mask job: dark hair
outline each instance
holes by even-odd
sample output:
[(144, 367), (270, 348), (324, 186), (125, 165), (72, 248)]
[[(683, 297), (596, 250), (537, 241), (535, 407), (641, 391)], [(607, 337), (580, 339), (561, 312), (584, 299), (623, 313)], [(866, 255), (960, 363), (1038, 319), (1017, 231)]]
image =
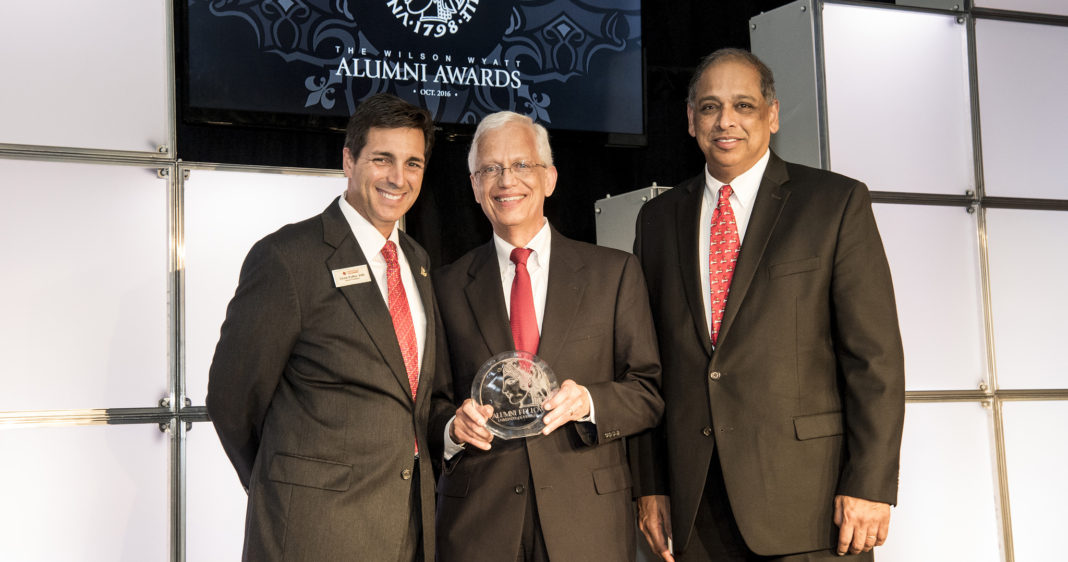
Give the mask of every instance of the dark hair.
[(706, 70), (715, 64), (727, 60), (735, 60), (750, 65), (760, 75), (760, 90), (766, 102), (773, 102), (776, 98), (773, 73), (770, 68), (751, 52), (736, 48), (724, 48), (715, 51), (702, 59), (695, 70), (689, 84), (687, 102), (692, 107), (696, 101), (697, 91), (697, 84)]
[(413, 128), (422, 130), (425, 140), (424, 159), (429, 159), (434, 140), (434, 126), (432, 118), (427, 110), (409, 103), (391, 94), (379, 92), (360, 103), (348, 121), (344, 147), (349, 149), (353, 158), (358, 156), (366, 144), (368, 131), (372, 128)]

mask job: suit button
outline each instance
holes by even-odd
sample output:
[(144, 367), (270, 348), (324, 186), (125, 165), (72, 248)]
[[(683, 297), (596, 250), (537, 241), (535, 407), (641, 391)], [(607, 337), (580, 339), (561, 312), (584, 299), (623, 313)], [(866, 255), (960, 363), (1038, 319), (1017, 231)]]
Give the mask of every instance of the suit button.
[(523, 490), (525, 489), (523, 485), (516, 485), (514, 488), (514, 492), (517, 494), (521, 494), (525, 491)]
[(404, 469), (401, 473), (401, 478), (404, 480), (410, 480), (412, 476), (412, 470), (410, 469)]
[(705, 436), (711, 436), (713, 432), (713, 431), (710, 427), (706, 427), (702, 429), (702, 434)]
[(713, 371), (709, 373), (709, 378), (712, 380), (719, 380), (722, 376), (720, 372), (718, 371)]

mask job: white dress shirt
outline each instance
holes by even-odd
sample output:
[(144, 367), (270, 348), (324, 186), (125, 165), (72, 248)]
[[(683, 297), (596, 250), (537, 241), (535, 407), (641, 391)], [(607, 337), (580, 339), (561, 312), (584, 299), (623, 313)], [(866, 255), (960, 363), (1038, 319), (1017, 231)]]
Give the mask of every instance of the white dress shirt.
[(389, 300), (386, 273), (387, 264), (381, 252), (387, 241), (392, 241), (396, 244), (402, 284), (408, 301), (417, 340), (418, 356), (418, 365), (422, 365), (426, 340), (426, 317), (421, 297), (408, 261), (400, 244), (398, 230), (395, 225), (388, 238), (384, 237), (370, 222), (356, 211), (342, 195), (339, 201), (339, 206), (348, 223), (361, 250), (368, 261), (368, 266), (376, 282), (387, 308)]
[[(714, 178), (705, 165), (705, 191), (702, 199), (697, 248), (698, 253), (697, 258), (700, 265), (701, 281), (706, 325), (711, 335), (711, 304), (709, 270), (709, 257), (711, 226), (711, 216), (716, 207), (720, 188), (725, 184)], [(769, 149), (754, 166), (731, 181), (732, 194), (728, 200), (735, 217), (739, 236), (740, 248), (744, 248), (745, 233), (753, 208), (759, 187), (770, 158)]]
[[(551, 249), (551, 231), (547, 219), (539, 231), (524, 247), (532, 251), (527, 260), (527, 269), (529, 273), (539, 334), (541, 333), (546, 299)], [(516, 273), (516, 266), (510, 259), (511, 253), (516, 247), (494, 234), (493, 239), (501, 275), (501, 281), (507, 313), (511, 318), (510, 301), (511, 289)]]

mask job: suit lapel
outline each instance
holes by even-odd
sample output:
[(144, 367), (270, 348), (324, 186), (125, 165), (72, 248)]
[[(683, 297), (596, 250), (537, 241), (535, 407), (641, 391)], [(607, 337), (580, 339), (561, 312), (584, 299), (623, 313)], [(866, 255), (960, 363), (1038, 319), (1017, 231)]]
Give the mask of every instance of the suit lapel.
[[(410, 396), (410, 388), (405, 367), (388, 308), (382, 297), (380, 290), (372, 274), (370, 281), (346, 286), (338, 288), (360, 321), (364, 326), (403, 390)], [(324, 231), (324, 242), (336, 249), (326, 261), (329, 271), (363, 265), (368, 263), (336, 201), (322, 215)], [(420, 291), (426, 300), (424, 287), (420, 286)]]
[(701, 229), (699, 225), (704, 187), (704, 174), (690, 180), (678, 188), (686, 190), (686, 195), (678, 201), (676, 215), (678, 226), (676, 230), (680, 255), (679, 264), (687, 301), (689, 305), (696, 335), (703, 344), (706, 353), (712, 354), (712, 347), (706, 319), (704, 301), (702, 293), (701, 269), (698, 259), (699, 255), (707, 255), (707, 249), (698, 254), (698, 240)]
[(561, 353), (564, 345), (568, 338), (569, 331), (578, 313), (587, 283), (580, 273), (584, 265), (574, 249), (574, 243), (552, 228), (551, 233), (551, 260), (547, 285), (546, 298), (538, 355), (551, 366)]
[[(431, 385), (425, 385), (421, 384), (425, 376), (429, 377), (433, 373), (436, 359), (435, 317), (436, 311), (434, 307), (432, 283), (429, 276), (430, 264), (425, 260), (422, 253), (416, 251), (414, 243), (410, 237), (403, 232), (399, 232), (399, 238), (401, 247), (407, 260), (420, 295), (426, 321), (426, 329), (424, 349), (419, 370), (420, 383), (417, 390), (416, 403), (421, 402), (429, 393)], [(405, 372), (405, 381), (407, 384), (407, 377)]]
[(487, 244), (477, 249), (478, 254), (472, 261), (469, 271), (469, 281), (464, 290), (470, 308), (485, 342), (492, 355), (515, 349), (513, 341), (502, 290), (501, 274), (492, 240)]
[(727, 339), (732, 323), (744, 302), (769, 240), (789, 195), (789, 190), (782, 187), (789, 179), (784, 162), (772, 153), (759, 188), (730, 286), (730, 291), (718, 340), (721, 345)]

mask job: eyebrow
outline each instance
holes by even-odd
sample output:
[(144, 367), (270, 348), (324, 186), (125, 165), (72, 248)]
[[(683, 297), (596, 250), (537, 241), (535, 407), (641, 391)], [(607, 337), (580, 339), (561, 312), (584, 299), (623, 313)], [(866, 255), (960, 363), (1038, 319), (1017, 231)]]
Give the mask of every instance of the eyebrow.
[[(731, 99), (730, 101), (758, 101), (763, 98), (758, 96), (754, 96), (747, 94), (739, 94)], [(720, 97), (712, 95), (713, 96), (705, 96), (697, 99), (698, 104), (710, 101), (714, 101), (718, 102), (722, 101)]]
[[(396, 155), (389, 151), (380, 150), (378, 151), (372, 151), (371, 154), (373, 156), (386, 156), (392, 159), (396, 159)], [(406, 160), (410, 162), (413, 161), (419, 162), (421, 163), (425, 161), (425, 157), (416, 156), (412, 156)]]

